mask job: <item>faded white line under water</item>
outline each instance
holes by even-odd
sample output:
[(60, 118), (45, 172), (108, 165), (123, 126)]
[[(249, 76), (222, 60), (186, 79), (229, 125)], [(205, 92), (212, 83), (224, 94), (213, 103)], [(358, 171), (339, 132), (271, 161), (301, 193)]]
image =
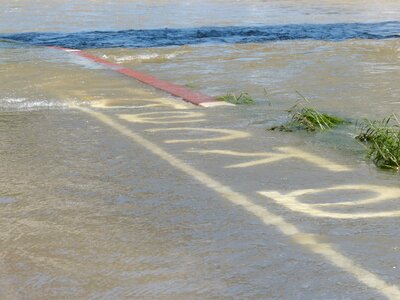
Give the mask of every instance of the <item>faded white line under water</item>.
[(252, 167), (267, 164), (278, 161), (292, 158), (297, 159), (301, 159), (317, 166), (328, 170), (334, 172), (340, 172), (351, 171), (351, 168), (333, 162), (316, 155), (311, 154), (301, 150), (290, 147), (280, 147), (275, 149), (279, 152), (266, 152), (262, 153), (246, 152), (241, 152), (229, 150), (189, 150), (188, 152), (203, 154), (218, 154), (222, 155), (231, 156), (251, 158), (256, 157), (260, 157), (260, 159), (254, 160), (248, 162), (231, 165), (224, 168), (241, 168)]
[(350, 274), (360, 282), (369, 287), (378, 291), (389, 299), (400, 299), (400, 291), (399, 287), (386, 283), (383, 279), (358, 265), (352, 260), (338, 251), (330, 244), (320, 242), (311, 234), (301, 231), (294, 225), (288, 222), (283, 218), (271, 212), (265, 207), (255, 203), (245, 195), (234, 191), (230, 187), (219, 182), (205, 173), (191, 166), (167, 152), (156, 144), (148, 140), (104, 114), (84, 107), (75, 107), (78, 109), (90, 115), (96, 119), (109, 126), (130, 139), (161, 159), (167, 162), (175, 168), (186, 174), (187, 176), (196, 180), (206, 187), (212, 190), (231, 203), (241, 207), (246, 211), (259, 219), (263, 223), (268, 226), (272, 225), (285, 235), (289, 237), (296, 243), (321, 256), (335, 266)]
[[(299, 190), (285, 194), (274, 191), (260, 191), (259, 194), (273, 200), (287, 208), (293, 211), (309, 215), (314, 217), (318, 217), (338, 219), (353, 219), (376, 218), (400, 217), (400, 210), (396, 210), (376, 211), (376, 207), (373, 212), (358, 212), (358, 213), (346, 211), (347, 212), (332, 212), (323, 210), (328, 208), (335, 209), (342, 207), (353, 208), (360, 208), (365, 209), (367, 204), (374, 204), (392, 201), (394, 201), (400, 196), (400, 188), (394, 188), (382, 186), (368, 185), (343, 185), (321, 189), (307, 189)], [(301, 197), (321, 194), (329, 191), (341, 191), (347, 193), (341, 196), (343, 198), (349, 198), (349, 193), (356, 191), (368, 192), (372, 194), (367, 199), (352, 201), (342, 201), (331, 203), (305, 203), (301, 201)]]

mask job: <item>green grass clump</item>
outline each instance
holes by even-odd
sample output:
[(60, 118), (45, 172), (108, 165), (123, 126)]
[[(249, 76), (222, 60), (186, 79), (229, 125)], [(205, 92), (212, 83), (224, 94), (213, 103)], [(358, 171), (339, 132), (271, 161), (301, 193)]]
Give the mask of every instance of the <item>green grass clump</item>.
[(223, 101), (238, 105), (245, 105), (254, 104), (255, 102), (255, 100), (247, 93), (243, 92), (238, 96), (237, 96), (234, 94), (228, 94), (216, 97), (216, 100), (221, 101)]
[(380, 121), (371, 121), (367, 119), (362, 122), (360, 128), (360, 134), (355, 138), (365, 143), (367, 148), (367, 157), (371, 159), (377, 167), (393, 169), (399, 170), (400, 166), (400, 123), (397, 117), (394, 114)]
[(344, 120), (338, 117), (319, 112), (314, 107), (308, 107), (298, 102), (290, 111), (292, 115), (291, 120), (289, 123), (290, 127), (296, 127), (294, 128), (304, 129), (308, 131), (325, 130), (331, 129), (345, 122)]
[(196, 89), (199, 87), (197, 85), (191, 82), (189, 82), (184, 85), (187, 87), (192, 89)]
[[(287, 124), (273, 127), (269, 130), (277, 130), (290, 132), (295, 129), (300, 130), (306, 130), (312, 132), (318, 130), (326, 130), (331, 129), (337, 126), (346, 122), (344, 119), (324, 113), (319, 112), (314, 108), (306, 105), (301, 102), (299, 102), (292, 107), (288, 111), (291, 115), (290, 120)], [(310, 104), (309, 100), (307, 99), (299, 93), (298, 93), (306, 104)]]

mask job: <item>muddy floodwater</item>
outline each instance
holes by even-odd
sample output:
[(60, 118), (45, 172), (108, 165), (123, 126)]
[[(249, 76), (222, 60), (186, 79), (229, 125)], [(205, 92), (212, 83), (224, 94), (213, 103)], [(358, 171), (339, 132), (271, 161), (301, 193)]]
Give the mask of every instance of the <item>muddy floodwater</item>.
[[(379, 170), (365, 156), (365, 148), (354, 139), (359, 121), (365, 119), (381, 119), (393, 113), (400, 115), (400, 1), (379, 1), (123, 1), (29, 1), (0, 1), (0, 299), (400, 299), (400, 176), (395, 171)], [(257, 103), (247, 106), (200, 108), (81, 57), (48, 46), (80, 49), (124, 67), (131, 68), (212, 96), (245, 92), (253, 96)], [(289, 120), (287, 110), (298, 101), (301, 93), (319, 110), (341, 117), (350, 122), (331, 131), (315, 133), (266, 131)]]

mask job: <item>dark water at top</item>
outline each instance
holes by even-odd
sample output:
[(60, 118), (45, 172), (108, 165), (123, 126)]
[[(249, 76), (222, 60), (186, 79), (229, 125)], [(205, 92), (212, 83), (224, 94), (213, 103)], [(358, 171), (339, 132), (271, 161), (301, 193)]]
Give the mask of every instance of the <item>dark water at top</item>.
[(301, 40), (306, 39), (332, 41), (340, 41), (350, 39), (375, 39), (396, 38), (400, 37), (400, 22), (396, 21), (369, 23), (347, 23), (325, 24), (294, 24), (284, 25), (208, 27), (172, 29), (168, 28), (162, 29), (136, 30), (106, 31), (98, 31), (67, 33), (43, 32), (32, 32), (6, 35), (2, 37), (36, 45), (46, 45), (85, 49), (86, 48), (134, 48), (172, 46), (211, 43), (258, 43), (283, 40)]

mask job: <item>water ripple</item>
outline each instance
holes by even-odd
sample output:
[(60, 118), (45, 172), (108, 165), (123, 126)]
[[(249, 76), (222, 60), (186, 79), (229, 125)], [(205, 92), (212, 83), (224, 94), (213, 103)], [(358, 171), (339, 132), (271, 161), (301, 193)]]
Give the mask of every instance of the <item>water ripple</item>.
[(125, 30), (119, 31), (99, 31), (68, 33), (34, 32), (6, 35), (0, 35), (0, 37), (36, 45), (60, 46), (79, 49), (92, 48), (113, 48), (118, 47), (131, 48), (154, 47), (210, 43), (258, 43), (283, 40), (298, 40), (305, 39), (338, 41), (350, 39), (377, 39), (400, 38), (400, 21), (395, 21), (375, 23), (347, 23), (325, 24), (299, 24), (283, 25), (247, 26), (208, 27), (177, 29)]

